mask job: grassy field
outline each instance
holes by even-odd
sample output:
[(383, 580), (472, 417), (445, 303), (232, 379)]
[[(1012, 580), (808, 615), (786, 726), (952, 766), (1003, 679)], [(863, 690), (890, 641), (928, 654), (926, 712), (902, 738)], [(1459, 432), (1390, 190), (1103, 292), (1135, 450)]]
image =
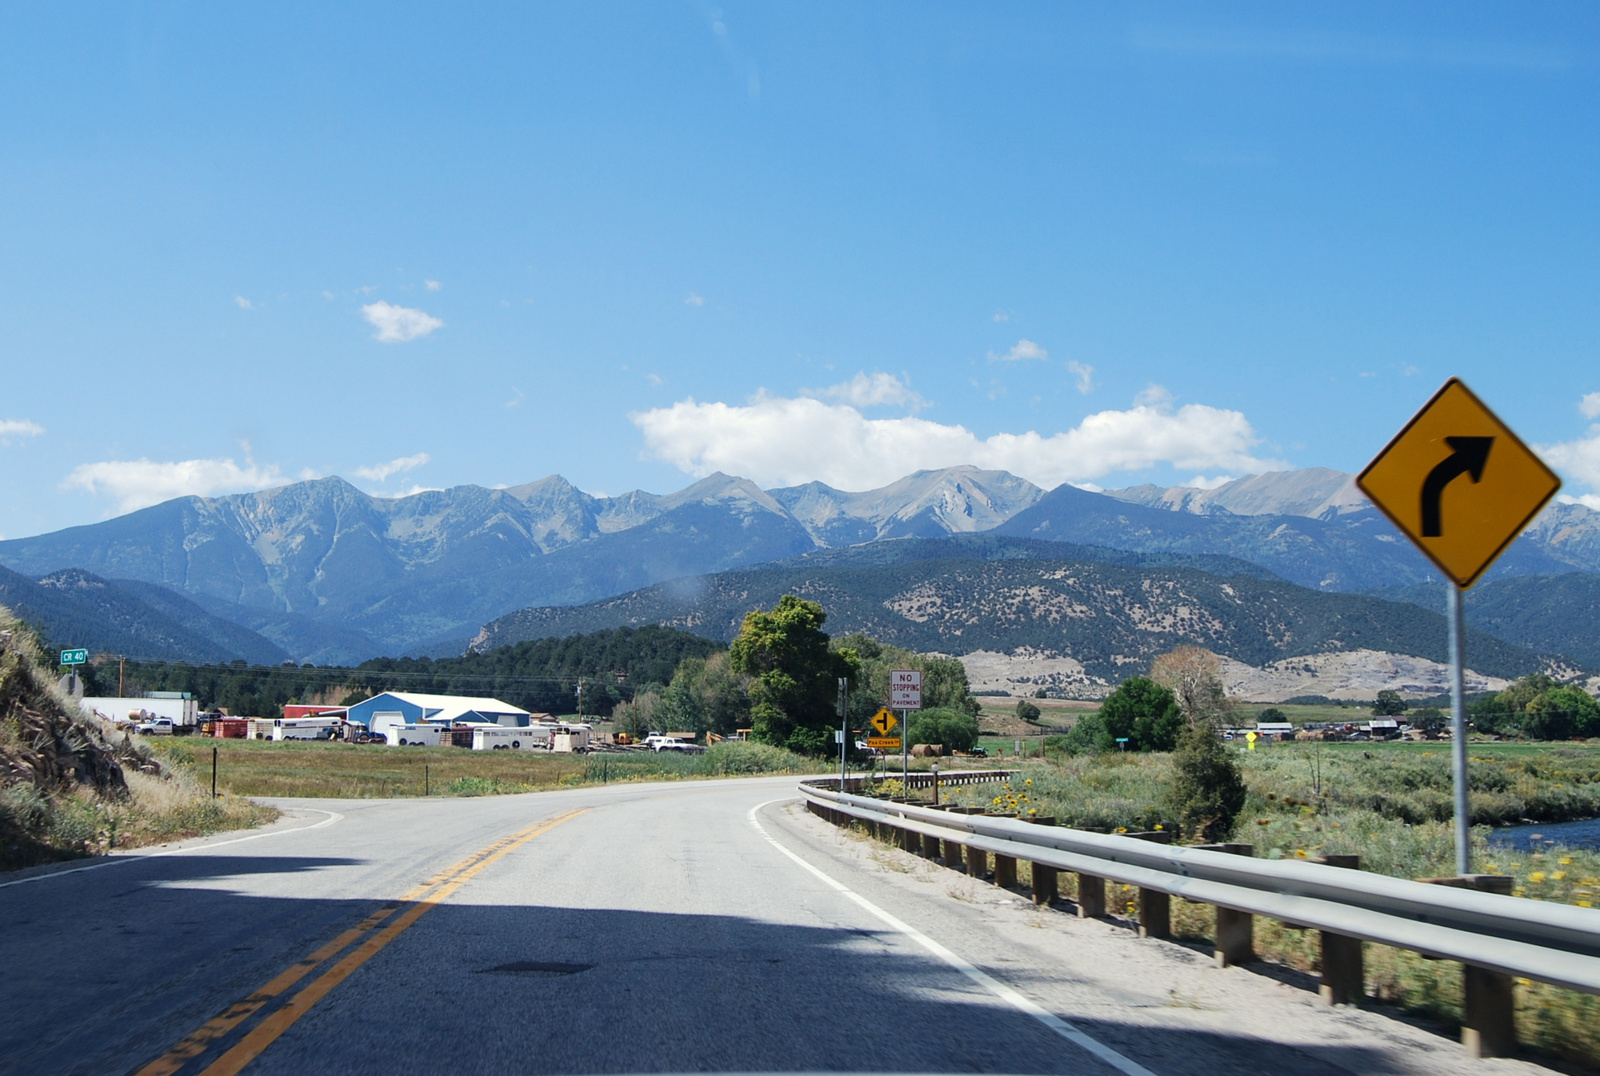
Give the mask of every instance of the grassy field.
[(763, 773), (813, 772), (819, 765), (783, 750), (756, 744), (721, 744), (700, 755), (640, 753), (581, 755), (560, 755), (512, 751), (471, 751), (454, 747), (397, 747), (319, 742), (284, 742), (188, 739), (160, 741), (158, 749), (209, 788), (213, 747), (217, 750), (218, 789), (229, 795), (328, 798), (373, 798), (432, 795), (475, 795), (527, 791), (602, 782), (669, 779)]
[[(1235, 749), (1250, 791), (1233, 839), (1252, 843), (1258, 858), (1301, 858), (1326, 853), (1357, 853), (1363, 869), (1398, 877), (1433, 877), (1454, 874), (1450, 755), (1448, 743), (1265, 744), (1254, 751)], [(1600, 852), (1555, 846), (1536, 853), (1488, 844), (1490, 826), (1527, 820), (1550, 822), (1600, 817), (1600, 744), (1474, 743), (1470, 744), (1473, 870), (1512, 876), (1516, 896), (1590, 907), (1600, 898)], [(1065, 824), (1136, 830), (1167, 824), (1161, 798), (1170, 774), (1170, 759), (1162, 754), (1063, 757), (1025, 764), (1009, 789), (982, 787), (951, 790), (949, 799), (984, 805), (1001, 796), (1006, 809), (1055, 816)], [(1519, 1035), (1541, 1051), (1600, 1068), (1600, 998), (1519, 980), (1517, 990)], [(1457, 965), (1371, 944), (1367, 947), (1368, 990), (1373, 996), (1450, 1023), (1460, 1020), (1461, 976)], [(1262, 919), (1257, 925), (1257, 952), (1303, 970), (1317, 970), (1317, 934)], [(1173, 925), (1181, 938), (1209, 943), (1215, 915), (1208, 907), (1174, 901)], [(1113, 894), (1120, 914), (1134, 920), (1136, 893), (1125, 888)]]

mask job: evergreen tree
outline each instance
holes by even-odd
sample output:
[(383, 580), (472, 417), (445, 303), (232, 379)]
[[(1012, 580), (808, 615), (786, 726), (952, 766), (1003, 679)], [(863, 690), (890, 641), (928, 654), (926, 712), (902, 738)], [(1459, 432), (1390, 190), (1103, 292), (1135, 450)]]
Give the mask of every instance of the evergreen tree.
[(1232, 832), (1234, 822), (1244, 804), (1247, 791), (1238, 766), (1212, 724), (1203, 720), (1183, 730), (1173, 757), (1173, 777), (1165, 798), (1165, 806), (1172, 811), (1187, 833), (1201, 836), (1205, 842), (1222, 841)]

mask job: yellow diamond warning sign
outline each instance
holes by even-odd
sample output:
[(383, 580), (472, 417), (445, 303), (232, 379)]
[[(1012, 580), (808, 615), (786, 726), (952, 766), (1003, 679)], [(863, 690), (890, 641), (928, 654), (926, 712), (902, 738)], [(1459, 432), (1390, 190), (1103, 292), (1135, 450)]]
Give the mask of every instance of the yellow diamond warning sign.
[(1501, 420), (1458, 379), (1451, 378), (1356, 479), (1358, 487), (1448, 577), (1462, 588), (1470, 587), (1560, 488), (1560, 480)]
[(870, 724), (881, 736), (888, 736), (898, 724), (898, 720), (893, 713), (886, 708), (882, 708), (872, 718)]

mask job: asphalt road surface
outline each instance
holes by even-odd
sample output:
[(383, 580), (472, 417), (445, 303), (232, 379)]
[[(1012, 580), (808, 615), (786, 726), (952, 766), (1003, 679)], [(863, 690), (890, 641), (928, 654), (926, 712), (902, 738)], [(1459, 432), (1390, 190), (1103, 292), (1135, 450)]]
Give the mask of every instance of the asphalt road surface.
[(0, 953), (8, 1005), (0, 1030), (0, 1070), (9, 1073), (325, 1073), (968, 1072), (1081, 1074), (1543, 1072), (1525, 1061), (1468, 1062), (1450, 1038), (1372, 1011), (1323, 1008), (1303, 977), (1261, 968), (1216, 969), (1203, 951), (1138, 938), (1123, 926), (1033, 908), (1024, 898), (834, 829), (799, 809), (792, 778), (602, 786), (522, 796), (388, 801), (278, 801), (288, 815), (271, 828), (0, 880)]

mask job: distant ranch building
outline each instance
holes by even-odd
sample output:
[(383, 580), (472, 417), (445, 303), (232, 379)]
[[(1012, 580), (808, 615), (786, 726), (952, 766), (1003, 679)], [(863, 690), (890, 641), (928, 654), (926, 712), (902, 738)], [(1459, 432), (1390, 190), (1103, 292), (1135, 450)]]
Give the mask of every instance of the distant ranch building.
[(386, 727), (401, 725), (436, 724), (446, 727), (463, 724), (497, 725), (511, 727), (526, 727), (534, 721), (534, 714), (494, 698), (424, 694), (407, 692), (385, 692), (349, 707), (347, 720), (376, 732)]

